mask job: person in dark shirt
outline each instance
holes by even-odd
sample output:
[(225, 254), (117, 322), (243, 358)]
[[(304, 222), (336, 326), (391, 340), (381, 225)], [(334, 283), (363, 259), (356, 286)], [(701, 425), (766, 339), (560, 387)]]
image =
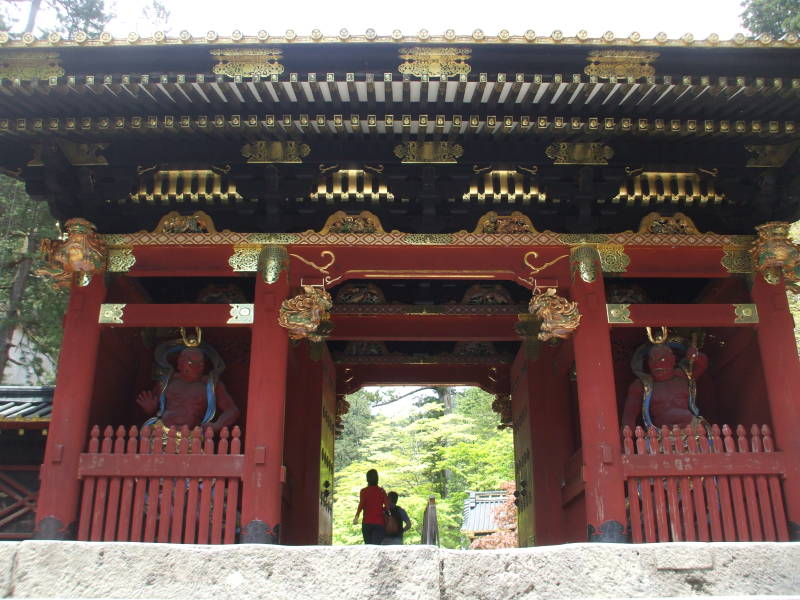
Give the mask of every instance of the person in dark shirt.
[(401, 507), (397, 505), (399, 495), (393, 491), (388, 493), (389, 509), (390, 513), (397, 521), (400, 525), (400, 529), (396, 534), (392, 535), (387, 533), (382, 542), (382, 545), (403, 545), (403, 534), (411, 528), (411, 521), (406, 511)]
[(385, 516), (389, 509), (389, 502), (385, 490), (378, 485), (379, 478), (378, 473), (374, 468), (366, 472), (367, 487), (360, 489), (360, 501), (353, 522), (354, 526), (358, 524), (360, 515), (363, 511), (364, 515), (362, 523), (362, 533), (365, 544), (381, 544), (385, 536)]

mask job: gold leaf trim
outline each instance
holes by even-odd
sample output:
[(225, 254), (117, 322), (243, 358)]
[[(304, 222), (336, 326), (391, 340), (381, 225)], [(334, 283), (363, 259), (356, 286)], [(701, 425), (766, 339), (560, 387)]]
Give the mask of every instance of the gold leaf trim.
[(463, 147), (458, 144), (447, 142), (429, 142), (405, 142), (394, 147), (394, 154), (401, 159), (401, 163), (408, 164), (428, 163), (431, 164), (450, 164), (457, 163), (457, 159), (463, 155)]
[(53, 52), (14, 52), (14, 53), (0, 53), (0, 78), (13, 80), (28, 81), (36, 79), (47, 80), (53, 77), (61, 77), (66, 73), (61, 66), (59, 53)]
[(725, 270), (732, 274), (749, 274), (754, 272), (754, 267), (752, 257), (748, 248), (743, 247), (732, 246), (723, 248), (723, 256), (720, 262)]
[(630, 263), (630, 257), (625, 253), (623, 244), (598, 244), (597, 249), (600, 259), (601, 266), (604, 273), (625, 273)]
[(587, 57), (588, 64), (583, 71), (587, 75), (602, 78), (628, 78), (637, 79), (656, 76), (656, 68), (651, 64), (659, 57), (659, 53), (633, 50), (611, 49), (607, 50), (596, 50), (590, 51)]
[(402, 239), (402, 243), (408, 245), (447, 245), (452, 243), (454, 237), (450, 234), (405, 234)]
[(101, 305), (99, 314), (98, 323), (103, 324), (124, 324), (124, 310), (127, 304), (107, 304), (105, 303)]
[(287, 163), (285, 164), (302, 163), (302, 159), (308, 156), (311, 150), (309, 145), (292, 141), (288, 142), (274, 141), (266, 141), (262, 140), (246, 144), (241, 148), (241, 153), (243, 157), (247, 158), (247, 164)]
[(593, 165), (607, 165), (609, 160), (614, 156), (614, 151), (610, 146), (600, 143), (571, 143), (565, 142), (551, 144), (546, 148), (545, 153), (548, 158), (553, 159), (555, 165), (568, 164)]
[(426, 76), (433, 77), (450, 77), (460, 75), (467, 75), (472, 69), (466, 61), (470, 59), (471, 49), (450, 47), (412, 47), (399, 49), (399, 56), (404, 62), (398, 67), (399, 73), (420, 77)]
[(258, 269), (259, 257), (261, 250), (261, 245), (245, 244), (234, 246), (234, 250), (232, 256), (228, 259), (228, 263), (234, 272), (256, 272)]
[(252, 77), (278, 75), (284, 73), (284, 66), (279, 62), (282, 57), (282, 50), (276, 49), (241, 48), (243, 49), (219, 49), (211, 50), (210, 54), (215, 57), (218, 62), (211, 70), (216, 74), (232, 77)]
[(630, 316), (630, 304), (606, 304), (607, 314), (607, 319), (609, 324), (617, 324), (624, 323), (631, 324), (633, 321)]

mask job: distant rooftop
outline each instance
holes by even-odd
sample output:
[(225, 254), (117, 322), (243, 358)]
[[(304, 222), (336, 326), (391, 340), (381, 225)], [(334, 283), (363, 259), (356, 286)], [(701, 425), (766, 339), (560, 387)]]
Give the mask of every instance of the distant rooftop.
[(495, 518), (495, 509), (503, 504), (507, 498), (507, 493), (501, 489), (491, 491), (469, 492), (469, 497), (464, 501), (463, 522), (461, 531), (467, 534), (477, 535), (486, 534), (496, 531), (498, 527)]
[(53, 386), (0, 386), (0, 424), (5, 422), (46, 421), (50, 419), (52, 408)]

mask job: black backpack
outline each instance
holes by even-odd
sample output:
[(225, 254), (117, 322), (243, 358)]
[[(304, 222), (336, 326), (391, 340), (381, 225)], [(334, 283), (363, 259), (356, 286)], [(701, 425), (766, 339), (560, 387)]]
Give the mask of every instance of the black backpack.
[(391, 509), (385, 517), (385, 532), (387, 536), (392, 537), (400, 536), (402, 532), (402, 521), (396, 507)]

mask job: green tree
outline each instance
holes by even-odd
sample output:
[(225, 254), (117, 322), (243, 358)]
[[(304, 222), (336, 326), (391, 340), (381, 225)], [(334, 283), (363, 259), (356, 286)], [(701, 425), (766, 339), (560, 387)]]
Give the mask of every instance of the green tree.
[(358, 502), (358, 492), (365, 484), (365, 472), (372, 467), (378, 469), (384, 489), (397, 491), (400, 496), (399, 504), (405, 508), (412, 520), (412, 529), (406, 536), (406, 543), (419, 543), (422, 516), (429, 496), (436, 497), (441, 543), (444, 547), (457, 548), (466, 545), (460, 533), (463, 516), (463, 504), (468, 490), (485, 489), (498, 489), (503, 482), (513, 478), (513, 445), (510, 432), (497, 430), (498, 418), (490, 409), (492, 396), (474, 388), (460, 393), (451, 393), (451, 410), (445, 414), (438, 393), (433, 401), (425, 402), (407, 416), (398, 417), (374, 416), (368, 437), (361, 440), (359, 458), (337, 471), (335, 480), (334, 539), (335, 544), (361, 544), (360, 528), (351, 524)]
[(52, 383), (52, 372), (47, 369), (43, 357), (50, 359), (54, 364), (57, 360), (61, 341), (61, 323), (66, 301), (66, 292), (52, 288), (51, 283), (35, 275), (36, 269), (45, 266), (38, 252), (38, 240), (44, 237), (55, 237), (58, 233), (56, 223), (45, 204), (31, 201), (21, 183), (2, 175), (0, 179), (0, 382), (5, 371), (15, 332), (22, 334), (22, 342), (28, 346), (23, 357), (13, 360), (26, 369), (30, 383)]
[(800, 33), (800, 0), (745, 0), (741, 5), (745, 10), (741, 13), (742, 25), (754, 34), (766, 33), (775, 37), (779, 37), (788, 33)]

